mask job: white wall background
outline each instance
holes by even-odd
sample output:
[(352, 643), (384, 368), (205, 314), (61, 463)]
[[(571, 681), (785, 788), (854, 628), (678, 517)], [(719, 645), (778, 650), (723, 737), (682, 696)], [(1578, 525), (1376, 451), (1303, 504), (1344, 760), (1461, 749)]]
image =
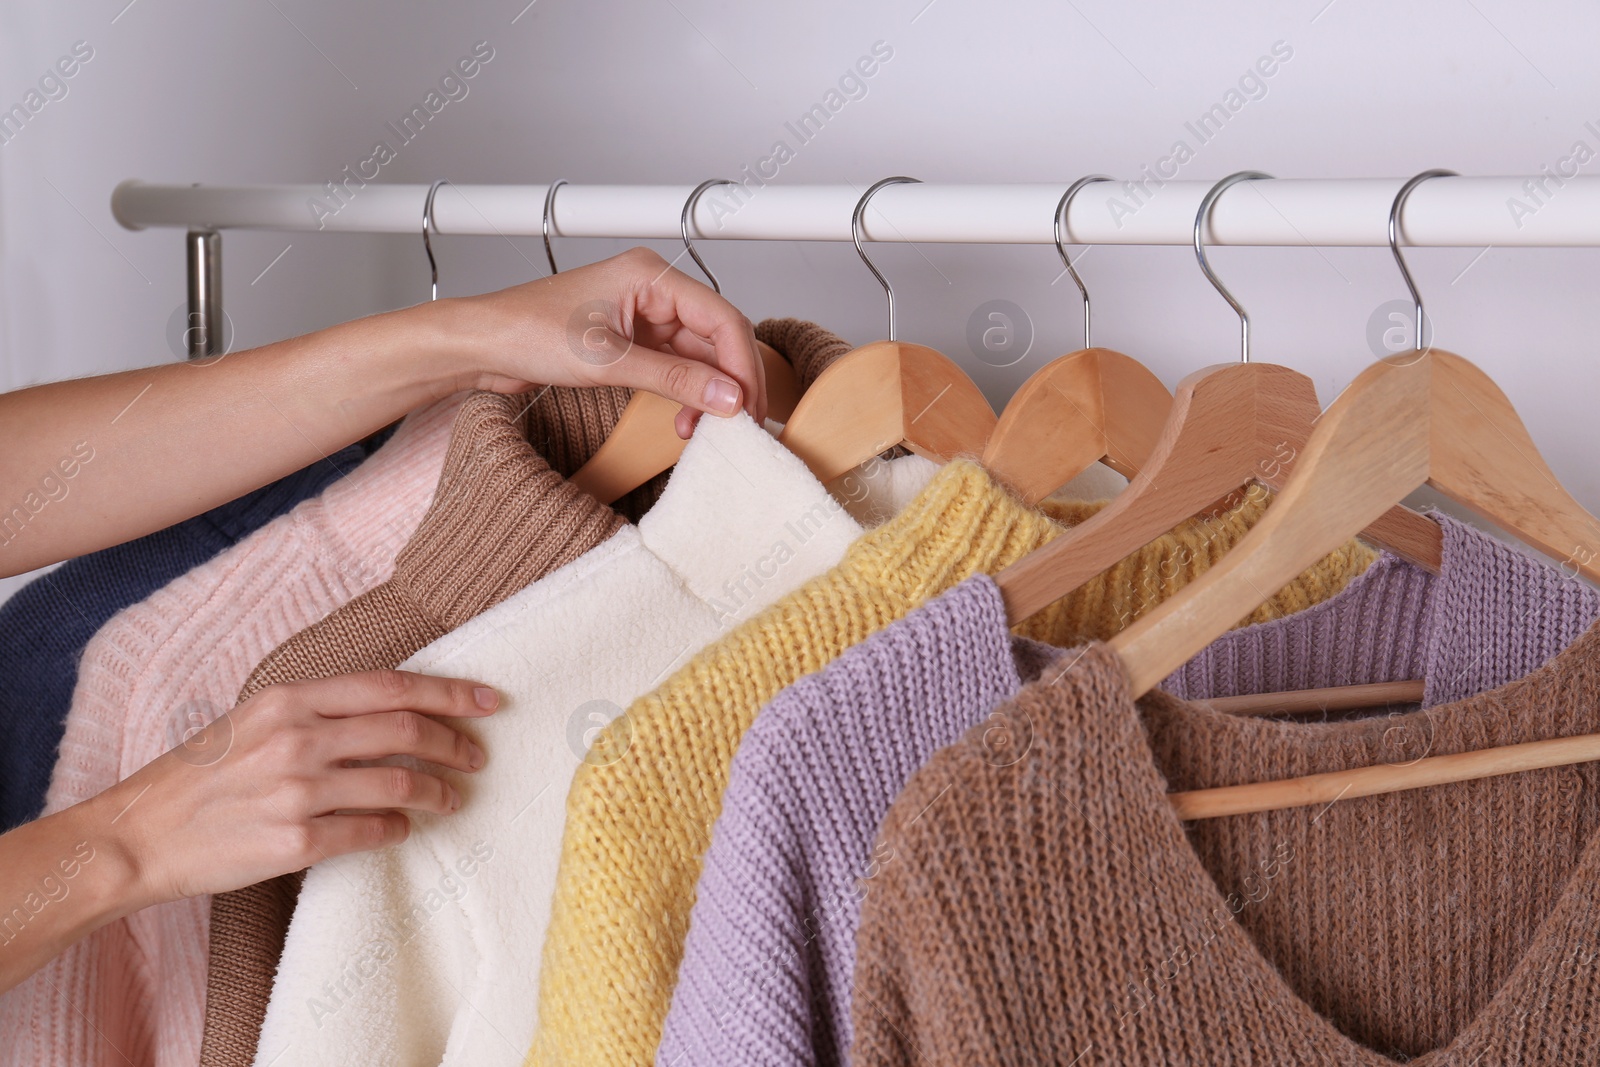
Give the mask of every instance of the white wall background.
[[(1283, 176), (1402, 176), (1437, 165), (1477, 174), (1533, 174), (1583, 141), (1600, 150), (1600, 69), (1592, 54), (1600, 13), (1575, 1), (1531, 7), (1504, 0), (1180, 3), (813, 0), (789, 5), (670, 0), (468, 0), (432, 4), (294, 0), (110, 0), (52, 5), (0, 2), (0, 107), (10, 107), (80, 39), (95, 55), (0, 153), (0, 389), (175, 358), (168, 323), (184, 300), (183, 253), (178, 231), (125, 232), (110, 218), (109, 197), (117, 181), (322, 182), (371, 153), (372, 145), (480, 39), (495, 50), (465, 98), (451, 103), (383, 171), (381, 181), (536, 182), (683, 182), (734, 173), (784, 140), (797, 150), (778, 182), (867, 182), (898, 172), (933, 181), (1068, 181), (1094, 170), (1128, 178), (1159, 157), (1277, 41), (1294, 52), (1264, 88), (1182, 171), (1183, 178), (1214, 178), (1247, 166)], [(1506, 250), (1416, 250), (1410, 254), (1440, 344), (1479, 362), (1509, 392), (1559, 476), (1590, 509), (1600, 511), (1594, 455), (1600, 250)], [(875, 259), (896, 284), (903, 338), (930, 343), (967, 364), (998, 405), (1039, 364), (1078, 345), (1077, 298), (1049, 247), (878, 246)], [(421, 238), (227, 233), (224, 295), (240, 349), (427, 297)], [(1328, 400), (1370, 358), (1369, 320), (1405, 292), (1386, 250), (1222, 249), (1212, 261), (1253, 313), (1256, 356), (1304, 369)], [(1096, 341), (1138, 356), (1171, 384), (1192, 369), (1234, 356), (1237, 324), (1182, 248), (1103, 248), (1080, 264), (1096, 300)], [(753, 317), (798, 314), (861, 343), (882, 335), (883, 296), (848, 245), (726, 243), (705, 246), (729, 296)], [(439, 238), (443, 289), (455, 293), (497, 288), (544, 272), (539, 238)], [(980, 303), (999, 296), (1025, 308), (1038, 334), (1027, 359), (1002, 370), (980, 364), (966, 347), (967, 318)], [(880, 40), (894, 55), (816, 139), (801, 147), (785, 129)], [(563, 240), (557, 255), (568, 266), (621, 251), (623, 242)]]

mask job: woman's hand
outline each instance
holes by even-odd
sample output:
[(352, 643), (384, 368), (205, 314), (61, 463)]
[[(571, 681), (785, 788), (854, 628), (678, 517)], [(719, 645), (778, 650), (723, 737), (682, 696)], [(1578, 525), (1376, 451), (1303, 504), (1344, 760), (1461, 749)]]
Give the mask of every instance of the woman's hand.
[(268, 687), (115, 786), (83, 803), (18, 828), (0, 838), (0, 902), (14, 902), (11, 912), (0, 912), (0, 990), (10, 987), (78, 939), (113, 919), (163, 901), (239, 888), (337, 855), (383, 847), (406, 839), (410, 810), (448, 815), (460, 807), (460, 796), (449, 783), (434, 774), (403, 767), (351, 767), (351, 763), (401, 755), (469, 774), (484, 765), (484, 751), (443, 720), (487, 717), (499, 703), (495, 691), (470, 682), (399, 671), (376, 671)]
[(403, 755), (464, 773), (484, 765), (484, 751), (441, 719), (488, 716), (499, 703), (495, 691), (469, 682), (395, 670), (381, 670), (267, 687), (99, 797), (109, 807), (125, 811), (123, 840), (135, 859), (145, 899), (156, 901), (235, 889), (345, 853), (373, 849), (403, 841), (409, 832), (408, 810), (448, 815), (460, 806), (460, 795), (441, 777), (404, 767), (353, 767), (350, 763)]
[(726, 416), (742, 408), (759, 420), (766, 416), (764, 370), (750, 321), (716, 292), (670, 266), (660, 255), (641, 247), (591, 265), (493, 293), (437, 303), (441, 314), (462, 314), (478, 326), (461, 328), (464, 335), (481, 337), (479, 358), (491, 361), (481, 387), (504, 392), (522, 392), (537, 384), (571, 386), (617, 385), (654, 392), (685, 406), (678, 419), (678, 433), (687, 438), (700, 411)]

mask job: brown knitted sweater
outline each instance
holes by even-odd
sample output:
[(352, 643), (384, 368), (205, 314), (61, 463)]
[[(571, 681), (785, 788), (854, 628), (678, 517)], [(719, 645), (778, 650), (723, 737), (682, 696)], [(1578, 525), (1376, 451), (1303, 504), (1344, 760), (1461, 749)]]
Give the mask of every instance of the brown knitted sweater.
[[(471, 396), (457, 417), (435, 497), (415, 535), (398, 556), (393, 577), (280, 645), (251, 673), (240, 699), (278, 682), (396, 666), (423, 647), (602, 542), (618, 529), (624, 520), (565, 481), (599, 448), (616, 424), (631, 393), (627, 389), (548, 389), (522, 397), (482, 393)], [(213, 898), (202, 1063), (206, 1067), (244, 1067), (252, 1062), (301, 879), (298, 872)], [(802, 390), (852, 346), (822, 327), (793, 318), (758, 323), (755, 334), (789, 360)], [(667, 481), (665, 474), (620, 499), (616, 509), (635, 521), (653, 504)]]
[(916, 774), (885, 819), (864, 901), (853, 994), (854, 1064), (1386, 1064), (1401, 1060), (1438, 1067), (1594, 1063), (1600, 1056), (1600, 764), (1543, 770), (1304, 808), (1180, 824), (1164, 794), (1600, 730), (1600, 629), (1598, 625), (1532, 675), (1486, 694), (1411, 714), (1308, 725), (1229, 716), (1158, 693), (1133, 704), (1114, 653), (1095, 644), (1064, 672), (1058, 665)]

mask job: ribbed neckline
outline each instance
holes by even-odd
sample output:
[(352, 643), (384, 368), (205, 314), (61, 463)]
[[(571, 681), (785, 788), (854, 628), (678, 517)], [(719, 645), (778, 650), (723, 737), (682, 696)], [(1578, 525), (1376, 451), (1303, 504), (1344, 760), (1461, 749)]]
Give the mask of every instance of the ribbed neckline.
[(456, 419), (435, 496), (423, 521), (396, 558), (396, 574), (421, 606), (447, 631), (463, 625), (487, 604), (499, 601), (524, 571), (541, 572), (535, 560), (582, 536), (596, 544), (624, 525), (624, 520), (561, 476), (528, 440), (530, 397), (480, 392), (468, 395)]
[(1531, 672), (1579, 637), (1600, 615), (1600, 592), (1471, 526), (1443, 514), (1433, 515), (1444, 533), (1441, 574), (1434, 576), (1387, 552), (1336, 595), (1291, 616), (1239, 629), (1219, 637), (1162, 683), (1162, 689), (1182, 699), (1199, 692), (1214, 697), (1413, 679), (1425, 681), (1424, 706), (1453, 702)]
[(971, 561), (977, 558), (996, 568), (1008, 565), (1063, 529), (1041, 512), (1027, 507), (1002, 489), (979, 465), (963, 458), (948, 462), (900, 513), (865, 535), (852, 549), (840, 566), (850, 570), (870, 570), (874, 580), (890, 585), (897, 602), (919, 604), (956, 585), (972, 573)]
[[(1188, 840), (1166, 797), (1172, 782), (1159, 765), (1151, 736), (1166, 737), (1183, 754), (1184, 788), (1268, 780), (1542, 739), (1552, 736), (1552, 723), (1592, 721), (1595, 712), (1582, 703), (1600, 690), (1600, 627), (1598, 623), (1562, 652), (1529, 675), (1501, 687), (1445, 705), (1400, 715), (1306, 724), (1229, 715), (1155, 691), (1135, 704), (1116, 654), (1104, 644), (1089, 645), (1074, 656), (1069, 669), (1033, 686), (1058, 708), (1064, 724), (1088, 715), (1113, 717), (1101, 736), (1116, 739), (1099, 750), (1098, 765), (1085, 768), (1092, 781), (1125, 785), (1109, 804), (1145, 826), (1160, 826), (1160, 839), (1147, 841), (1149, 869), (1164, 872), (1171, 890), (1196, 915), (1226, 913), (1229, 903)], [(1425, 1066), (1452, 1063), (1460, 1050), (1494, 1044), (1490, 1037), (1528, 1017), (1539, 984), (1559, 961), (1551, 957), (1576, 937), (1588, 943), (1596, 933), (1587, 893), (1600, 876), (1600, 834), (1586, 841), (1562, 888), (1523, 955), (1483, 1008), (1444, 1045), (1407, 1061)], [(1315, 1046), (1335, 1058), (1379, 1066), (1394, 1061), (1354, 1041), (1307, 1004), (1247, 937), (1231, 937), (1212, 948), (1233, 957), (1221, 969), (1259, 992), (1257, 1003), (1320, 1035)], [(1086, 708), (1071, 677), (1079, 671), (1097, 678), (1095, 686), (1108, 698)], [(1345, 803), (1382, 804), (1383, 796)]]

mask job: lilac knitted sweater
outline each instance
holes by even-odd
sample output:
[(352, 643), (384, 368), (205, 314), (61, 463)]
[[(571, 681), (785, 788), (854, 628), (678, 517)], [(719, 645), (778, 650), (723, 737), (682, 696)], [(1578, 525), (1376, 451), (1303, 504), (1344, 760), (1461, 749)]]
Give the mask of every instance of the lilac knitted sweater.
[[(907, 780), (935, 751), (954, 742), (1020, 688), (1050, 658), (1042, 647), (1008, 635), (1001, 596), (991, 579), (971, 578), (787, 689), (765, 708), (740, 745), (700, 882), (678, 983), (656, 1060), (658, 1067), (728, 1064), (835, 1064), (845, 1062), (852, 1037), (850, 988), (864, 883), (894, 857), (873, 851), (880, 822)], [(1302, 613), (1229, 632), (1166, 681), (1164, 689), (1183, 699), (1424, 678), (1426, 705), (1449, 703), (1529, 674), (1572, 642), (1600, 615), (1599, 593), (1465, 525), (1444, 517), (1443, 572), (1436, 579), (1386, 554), (1338, 595)]]

